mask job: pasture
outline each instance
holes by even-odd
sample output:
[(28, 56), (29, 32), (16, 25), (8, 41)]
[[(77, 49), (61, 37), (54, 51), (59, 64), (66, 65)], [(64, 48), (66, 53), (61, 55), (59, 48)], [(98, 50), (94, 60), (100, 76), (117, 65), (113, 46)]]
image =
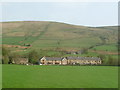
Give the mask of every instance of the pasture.
[(109, 45), (104, 45), (95, 47), (92, 49), (99, 50), (108, 51), (117, 52), (118, 50), (118, 45), (116, 44), (109, 44), (111, 45), (107, 44)]
[(110, 66), (40, 66), (36, 65), (32, 66), (18, 65), (3, 65), (2, 68), (2, 77), (3, 81), (2, 84), (3, 88), (117, 88), (118, 86), (118, 67)]
[[(3, 44), (14, 45), (19, 45), (30, 44), (33, 46), (30, 48), (35, 49), (48, 49), (60, 48), (66, 50), (71, 49), (75, 49), (79, 50), (82, 48), (88, 48), (95, 45), (103, 43), (106, 44), (116, 44), (118, 36), (117, 27), (107, 26), (109, 27), (95, 27), (97, 28), (92, 27), (80, 26), (72, 25), (64, 23), (56, 22), (40, 21), (38, 22), (32, 21), (24, 22), (5, 22), (1, 24), (3, 25), (2, 30), (3, 30), (2, 35), (3, 40), (2, 42)], [(109, 48), (106, 49), (109, 50), (112, 46), (114, 50), (116, 50), (116, 49), (113, 45)], [(99, 50), (99, 46), (98, 48), (97, 46), (96, 50)], [(101, 47), (100, 49), (103, 48), (105, 47)]]

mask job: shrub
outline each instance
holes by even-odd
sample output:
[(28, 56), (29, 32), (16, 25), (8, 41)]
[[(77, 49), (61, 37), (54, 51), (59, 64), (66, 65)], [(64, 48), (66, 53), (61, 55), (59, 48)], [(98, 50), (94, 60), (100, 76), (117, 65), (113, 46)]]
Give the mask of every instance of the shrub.
[(29, 62), (35, 64), (37, 61), (38, 63), (39, 57), (38, 52), (37, 52), (34, 50), (33, 50), (28, 54)]

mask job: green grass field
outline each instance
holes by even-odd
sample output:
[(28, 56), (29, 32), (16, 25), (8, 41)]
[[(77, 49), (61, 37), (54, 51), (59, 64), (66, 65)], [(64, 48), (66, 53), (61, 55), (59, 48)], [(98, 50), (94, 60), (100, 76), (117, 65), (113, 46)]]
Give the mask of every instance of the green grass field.
[(3, 71), (2, 75), (3, 83), (2, 81), (3, 88), (117, 88), (118, 86), (118, 67), (108, 66), (33, 66), (15, 65), (3, 65)]
[(106, 45), (98, 46), (92, 49), (98, 50), (109, 51), (115, 52), (118, 51), (118, 47), (117, 44), (109, 44), (111, 45)]

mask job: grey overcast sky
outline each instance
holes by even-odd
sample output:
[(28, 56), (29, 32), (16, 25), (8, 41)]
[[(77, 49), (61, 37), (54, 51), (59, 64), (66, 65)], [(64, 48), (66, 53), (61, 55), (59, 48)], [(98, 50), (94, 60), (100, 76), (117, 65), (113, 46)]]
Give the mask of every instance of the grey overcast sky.
[(9, 2), (4, 2), (6, 3), (2, 3), (2, 20), (0, 20), (1, 21), (51, 21), (62, 22), (76, 25), (91, 26), (111, 26), (118, 25), (118, 3), (116, 2), (80, 2)]

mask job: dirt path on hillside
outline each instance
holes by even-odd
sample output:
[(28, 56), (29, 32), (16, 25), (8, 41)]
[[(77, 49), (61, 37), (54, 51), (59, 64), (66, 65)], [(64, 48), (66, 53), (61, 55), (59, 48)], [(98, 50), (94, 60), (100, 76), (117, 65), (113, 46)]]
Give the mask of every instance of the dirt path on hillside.
[(32, 46), (25, 46), (15, 45), (11, 45), (3, 44), (4, 47), (12, 47), (16, 48), (27, 49), (31, 47)]

